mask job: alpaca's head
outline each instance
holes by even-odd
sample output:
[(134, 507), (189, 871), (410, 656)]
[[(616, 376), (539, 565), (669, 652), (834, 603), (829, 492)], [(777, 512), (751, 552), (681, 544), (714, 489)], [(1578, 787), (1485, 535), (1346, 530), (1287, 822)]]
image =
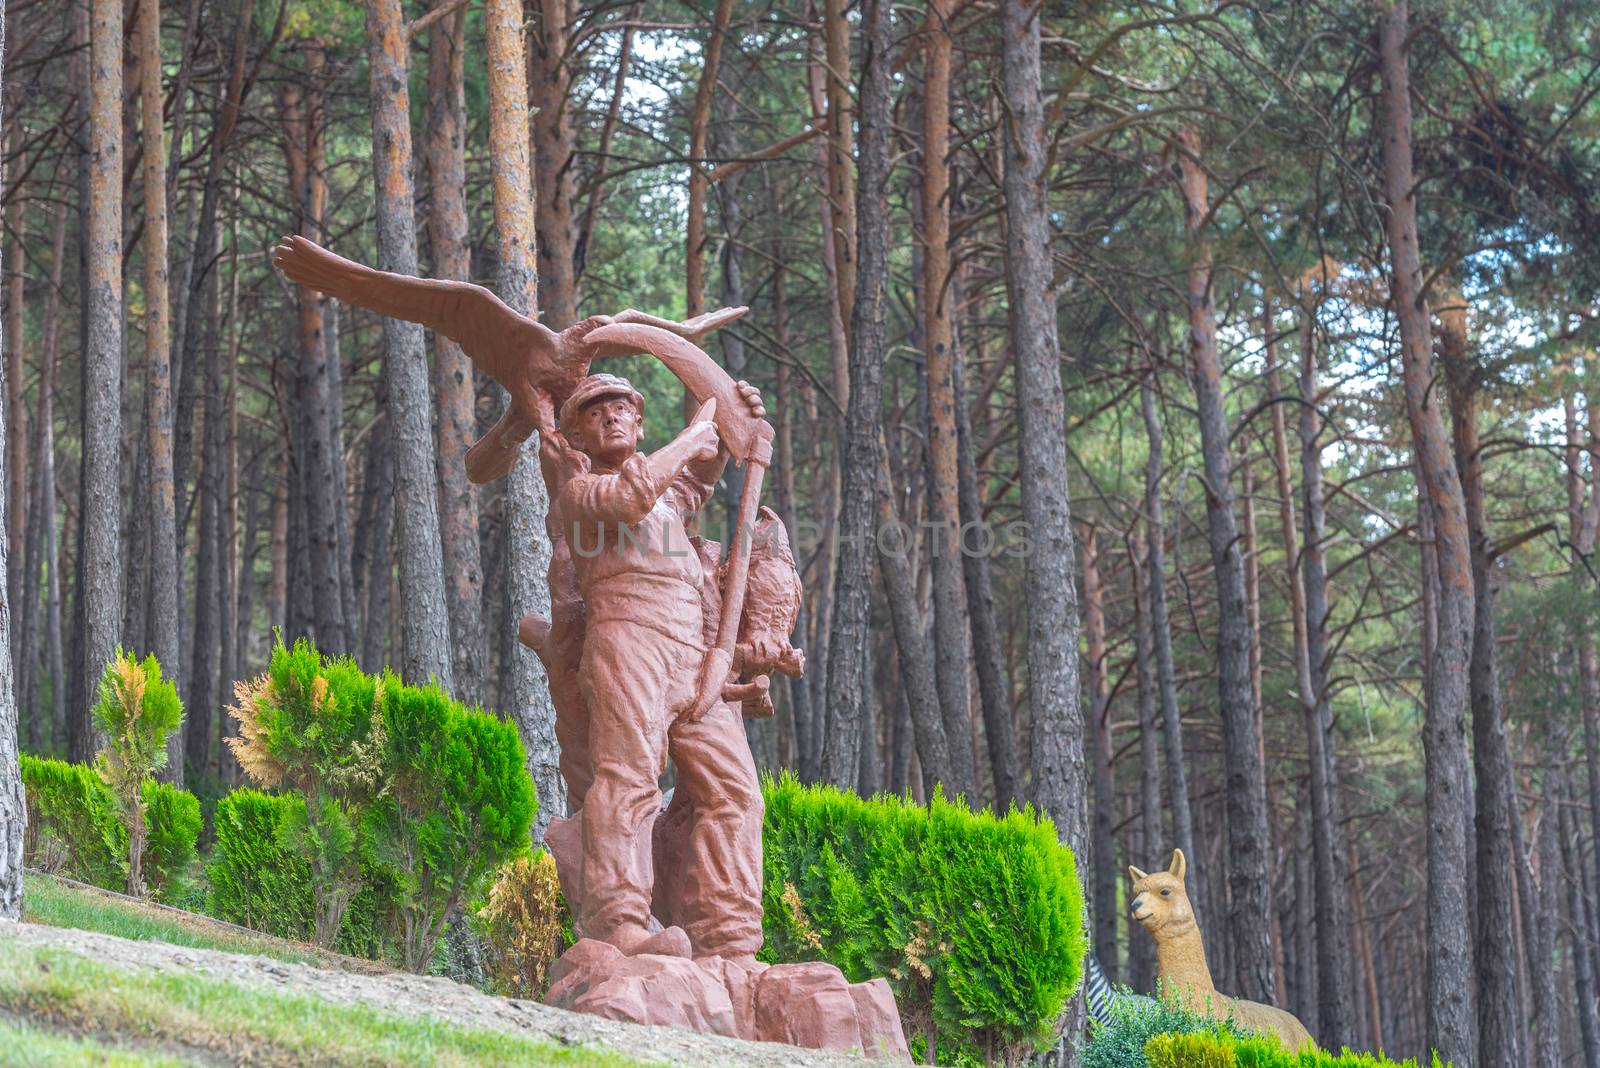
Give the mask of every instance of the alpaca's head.
[(1186, 864), (1183, 852), (1175, 849), (1168, 869), (1150, 874), (1130, 865), (1129, 872), (1132, 881), (1130, 910), (1132, 917), (1157, 939), (1184, 932), (1194, 926), (1194, 915), (1184, 884)]

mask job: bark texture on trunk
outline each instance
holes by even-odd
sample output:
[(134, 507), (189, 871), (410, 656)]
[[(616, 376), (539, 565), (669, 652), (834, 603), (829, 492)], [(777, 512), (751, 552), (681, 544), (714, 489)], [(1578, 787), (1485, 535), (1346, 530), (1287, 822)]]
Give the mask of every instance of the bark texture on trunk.
[[(948, 28), (951, 0), (929, 0), (924, 30), (921, 211), (923, 228), (921, 319), (928, 408), (927, 466), (928, 470), (927, 517), (930, 535), (933, 632), (936, 648), (952, 650), (968, 649), (965, 577), (957, 536), (960, 523), (955, 367), (951, 301), (949, 107), (952, 42)], [(936, 659), (936, 677), (941, 713), (949, 741), (952, 779), (946, 791), (974, 796), (977, 782), (971, 747), (970, 674), (966, 655), (945, 655)]]
[[(707, 240), (706, 215), (710, 183), (706, 157), (712, 110), (716, 94), (720, 56), (732, 7), (732, 0), (716, 0), (690, 115), (690, 131), (686, 237), (686, 316), (693, 317), (704, 313), (706, 295), (704, 249)], [(685, 415), (692, 415), (692, 399), (685, 396)]]
[(1476, 937), (1474, 963), (1477, 985), (1478, 1050), (1484, 1063), (1517, 1064), (1522, 1058), (1515, 945), (1511, 934), (1518, 927), (1513, 898), (1513, 860), (1521, 851), (1515, 785), (1500, 704), (1495, 649), (1495, 616), (1491, 550), (1486, 524), (1482, 461), (1477, 424), (1477, 371), (1470, 353), (1465, 302), (1458, 297), (1444, 301), (1438, 309), (1439, 351), (1448, 385), (1456, 466), (1461, 482), (1470, 541), (1474, 604), (1473, 637), (1469, 675), (1475, 790)]
[[(486, 701), (487, 648), (482, 609), (483, 581), (479, 540), (478, 491), (467, 478), (463, 456), (476, 438), (474, 368), (457, 343), (436, 334), (434, 376), (438, 408), (437, 430), (440, 495), (440, 526), (455, 679), (459, 698), (473, 704)], [(427, 232), (436, 277), (468, 280), (471, 269), (466, 200), (465, 7), (435, 23), (430, 31), (427, 163), (432, 199)]]
[(1113, 833), (1115, 814), (1115, 784), (1113, 756), (1108, 719), (1110, 701), (1105, 610), (1105, 592), (1100, 570), (1097, 531), (1091, 526), (1080, 540), (1083, 556), (1083, 625), (1090, 697), (1089, 722), (1094, 743), (1094, 801), (1092, 831), (1093, 867), (1091, 920), (1092, 940), (1091, 951), (1098, 957), (1107, 977), (1114, 983), (1119, 979), (1116, 936), (1117, 922), (1117, 881), (1119, 877)]
[[(433, 678), (448, 692), (455, 691), (437, 501), (435, 456), (427, 363), (422, 326), (385, 317), (382, 324), (384, 343), (383, 371), (388, 393), (390, 442), (395, 455), (395, 499), (401, 598), (401, 675), (415, 683)], [(413, 157), (406, 73), (408, 47), (400, 0), (366, 0), (380, 270), (412, 275), (418, 270), (411, 167)]]
[(1189, 793), (1181, 717), (1177, 699), (1170, 618), (1167, 601), (1165, 571), (1165, 528), (1161, 486), (1164, 444), (1162, 427), (1157, 409), (1152, 369), (1141, 384), (1141, 406), (1149, 450), (1145, 472), (1146, 551), (1150, 609), (1165, 751), (1169, 809), (1172, 819), (1174, 844), (1188, 856), (1196, 856), (1192, 813)]
[(87, 227), (88, 291), (84, 296), (87, 326), (83, 365), (84, 384), (83, 467), (80, 510), (82, 555), (78, 566), (81, 633), (79, 639), (79, 694), (86, 697), (72, 713), (82, 721), (81, 748), (72, 755), (84, 761), (105, 742), (101, 732), (92, 722), (89, 709), (102, 672), (115, 653), (121, 616), (120, 475), (122, 384), (122, 237), (123, 147), (122, 142), (123, 0), (95, 0), (90, 13), (89, 190)]
[[(489, 62), (491, 158), (496, 232), (500, 257), (499, 295), (513, 308), (530, 315), (537, 313), (538, 291), (534, 206), (528, 202), (530, 150), (528, 142), (526, 64), (521, 28), (521, 5), (513, 0), (489, 0), (484, 10)], [(549, 618), (550, 598), (546, 577), (551, 553), (545, 523), (549, 503), (535, 455), (515, 464), (506, 479), (504, 503), (507, 531), (504, 586), (508, 600), (504, 626), (513, 630), (524, 614), (535, 612)], [(541, 806), (532, 832), (539, 841), (550, 819), (565, 812), (565, 788), (559, 773), (559, 749), (554, 735), (554, 711), (543, 669), (532, 651), (512, 640), (501, 668), (502, 686), (509, 684), (509, 706), (519, 725)]]
[[(1087, 775), (1078, 665), (1078, 608), (1073, 578), (1074, 552), (1068, 491), (1064, 408), (1048, 221), (1046, 150), (1041, 79), (1039, 8), (1019, 0), (1001, 0), (1002, 89), (1009, 114), (1004, 159), (1007, 293), (1019, 421), (1022, 512), (1032, 550), (1024, 564), (1030, 709), (1033, 726), (1032, 772), (1035, 801), (1054, 821), (1058, 834), (1079, 856), (1088, 857)], [(1069, 1065), (1077, 1063), (1076, 1045), (1085, 1021), (1082, 991), (1067, 1006), (1063, 1029)]]
[[(334, 469), (343, 465), (339, 429), (342, 413), (333, 408), (340, 368), (330, 358), (325, 332), (324, 297), (304, 287), (296, 287), (299, 329), (298, 403), (293, 414), (297, 430), (297, 473), (301, 483), (309, 562), (312, 632), (320, 652), (339, 656), (351, 651), (351, 623), (344, 616), (341, 561), (344, 550), (338, 518), (345, 504), (338, 490), (343, 478)], [(320, 45), (308, 43), (306, 89), (294, 84), (285, 87), (283, 101), (286, 152), (291, 191), (296, 201), (298, 232), (314, 241), (325, 241), (323, 221), (328, 199), (323, 143), (325, 127), (320, 83), (322, 66)]]
[[(180, 662), (178, 567), (175, 518), (176, 514), (173, 457), (173, 418), (171, 393), (166, 152), (163, 140), (163, 106), (159, 0), (139, 0), (138, 31), (145, 225), (143, 237), (146, 371), (145, 392), (149, 479), (147, 489), (150, 504), (149, 559), (148, 648), (168, 672), (176, 671)], [(176, 730), (169, 740), (166, 774), (182, 785), (182, 733)]]
[(826, 710), (830, 721), (822, 747), (821, 779), (849, 788), (855, 784), (862, 745), (862, 708), (867, 684), (866, 647), (880, 462), (881, 405), (885, 342), (888, 225), (886, 195), (892, 103), (890, 80), (890, 11), (886, 0), (864, 0), (862, 10), (863, 42), (861, 97), (861, 148), (856, 247), (863, 260), (854, 276), (849, 398), (841, 450), (842, 480), (839, 515), (838, 551), (829, 642)]
[[(21, 680), (21, 650), (33, 620), (14, 616), (22, 601), (24, 571), (26, 559), (25, 540), (28, 527), (28, 414), (24, 407), (25, 363), (25, 245), (27, 218), (27, 205), (20, 177), (11, 190), (11, 201), (6, 210), (10, 268), (5, 274), (4, 336), (6, 383), (2, 396), (12, 416), (3, 436), (7, 469), (4, 481), (6, 516), (4, 531), (12, 549), (5, 575), (8, 601), (17, 624), (10, 634), (13, 667)], [(13, 147), (20, 157), (21, 137), (14, 134)]]
[[(17, 729), (18, 720), (11, 654), (11, 608), (8, 591), (8, 601), (0, 607), (0, 918), (20, 921), (22, 916), (23, 872), (23, 843), (26, 821), (22, 782), (18, 765)], [(4, 88), (5, 22), (5, 1), (0, 0), (0, 88)], [(9, 556), (9, 545), (0, 546), (0, 572), (5, 572)], [(0, 414), (0, 424), (14, 417), (9, 407)], [(8, 374), (4, 361), (0, 359), (0, 374)], [(0, 425), (0, 435), (7, 428)]]
[(578, 55), (574, 50), (573, 31), (578, 5), (570, 0), (539, 0), (534, 31), (528, 40), (532, 149), (539, 305), (544, 323), (558, 332), (578, 320), (575, 211), (577, 162), (575, 135), (571, 122), (570, 97)]
[[(1300, 323), (1299, 435), (1305, 538), (1303, 555), (1297, 535), (1284, 403), (1273, 403), (1273, 440), (1295, 639), (1296, 681), (1307, 736), (1315, 882), (1317, 959), (1319, 993), (1314, 1034), (1330, 1049), (1354, 1040), (1349, 933), (1344, 888), (1346, 884), (1331, 703), (1326, 692), (1328, 648), (1327, 626), (1328, 596), (1323, 544), (1326, 536), (1321, 464), (1320, 417), (1316, 404), (1317, 365), (1314, 306), (1309, 304)], [(1275, 346), (1268, 340), (1268, 389), (1275, 400), (1282, 394)]]
[(1228, 938), (1233, 950), (1240, 996), (1270, 1004), (1276, 997), (1276, 986), (1270, 936), (1270, 839), (1264, 767), (1257, 733), (1252, 677), (1249, 607), (1232, 478), (1232, 461), (1211, 287), (1211, 252), (1204, 232), (1210, 210), (1207, 175), (1201, 164), (1199, 136), (1190, 128), (1179, 134), (1179, 159), (1190, 257), (1187, 274), (1190, 375), (1195, 391), (1202, 440), (1208, 532), (1218, 594), (1218, 688), (1224, 740), (1228, 842)]
[(1432, 521), (1438, 581), (1437, 636), (1432, 659), (1432, 688), (1424, 726), (1427, 808), (1427, 1043), (1444, 1058), (1459, 1064), (1474, 1062), (1474, 1028), (1472, 1017), (1471, 933), (1468, 900), (1469, 860), (1464, 833), (1473, 811), (1465, 729), (1475, 604), (1468, 525), (1462, 487), (1444, 425), (1432, 367), (1433, 347), (1418, 239), (1411, 139), (1411, 111), (1405, 43), (1408, 31), (1408, 2), (1380, 3), (1377, 8), (1380, 71), (1382, 75), (1381, 130), (1386, 229), (1391, 259), (1393, 303), (1399, 326), (1405, 397), (1420, 477), (1425, 484)]

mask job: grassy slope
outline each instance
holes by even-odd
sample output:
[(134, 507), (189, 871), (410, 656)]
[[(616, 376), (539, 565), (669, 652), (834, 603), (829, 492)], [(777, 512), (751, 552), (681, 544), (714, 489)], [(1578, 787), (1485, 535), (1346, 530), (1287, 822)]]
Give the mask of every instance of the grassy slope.
[(28, 872), (25, 876), (25, 918), (28, 922), (102, 932), (133, 940), (158, 940), (177, 945), (265, 956), (296, 963), (373, 973), (386, 970), (376, 964), (336, 954), (312, 946), (247, 931), (200, 915), (146, 905), (118, 895), (74, 884), (43, 874)]
[[(429, 1018), (402, 1018), (359, 1006), (345, 1006), (192, 976), (132, 974), (67, 953), (0, 942), (0, 1066), (81, 1064), (142, 1066), (224, 1063), (362, 1065), (571, 1065), (580, 1068), (620, 1068), (637, 1063), (612, 1054), (446, 1024)], [(260, 955), (308, 965), (371, 972), (383, 969), (309, 946), (246, 932), (191, 914), (156, 908), (30, 872), (24, 889), (27, 921), (95, 931), (135, 940), (158, 940), (178, 945)]]

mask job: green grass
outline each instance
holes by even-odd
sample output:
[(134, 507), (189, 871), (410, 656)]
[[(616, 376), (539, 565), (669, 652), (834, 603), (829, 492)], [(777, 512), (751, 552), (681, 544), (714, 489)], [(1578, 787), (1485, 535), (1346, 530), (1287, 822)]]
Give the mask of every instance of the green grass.
[(64, 951), (0, 942), (0, 1065), (103, 1063), (143, 1065), (236, 1062), (267, 1065), (407, 1066), (421, 1064), (452, 1066), (559, 1065), (580, 1068), (625, 1068), (638, 1063), (609, 1052), (450, 1025), (430, 1018), (402, 1018), (363, 1006), (339, 1006), (311, 998), (212, 980), (197, 975), (135, 974), (104, 966)]
[(134, 940), (160, 940), (175, 945), (267, 956), (284, 961), (370, 972), (383, 970), (379, 966), (325, 951), (316, 947), (240, 930), (199, 915), (157, 908), (97, 890), (68, 883), (48, 875), (28, 871), (25, 876), (25, 920), (34, 923), (93, 931)]

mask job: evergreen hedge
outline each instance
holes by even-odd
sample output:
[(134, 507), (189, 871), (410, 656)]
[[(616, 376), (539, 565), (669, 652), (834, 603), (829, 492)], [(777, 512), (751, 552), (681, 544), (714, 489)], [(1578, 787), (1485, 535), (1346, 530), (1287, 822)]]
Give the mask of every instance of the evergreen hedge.
[[(94, 768), (21, 753), (20, 760), (28, 810), (27, 862), (38, 865), (47, 839), (54, 839), (63, 852), (64, 870), (74, 878), (107, 889), (120, 890), (125, 886), (129, 833), (119, 819), (114, 797)], [(149, 779), (140, 786), (148, 830), (142, 857), (145, 880), (157, 900), (171, 901), (181, 897), (196, 855), (196, 842), (202, 826), (199, 802), (191, 792)]]
[(1010, 1062), (1030, 1048), (1042, 1048), (1053, 1040), (1056, 1018), (1079, 983), (1085, 944), (1082, 891), (1070, 850), (1058, 843), (1054, 826), (1028, 809), (1001, 816), (973, 812), (936, 794), (927, 808), (893, 796), (866, 800), (832, 787), (806, 787), (788, 773), (765, 784), (764, 957), (784, 961), (827, 960), (856, 982), (882, 975), (893, 987), (909, 1037), (923, 1052), (948, 1061), (964, 1056)]
[[(211, 915), (279, 937), (310, 942), (314, 933), (314, 896), (307, 860), (284, 843), (304, 805), (293, 794), (275, 795), (252, 789), (239, 789), (218, 800), (214, 824), (216, 843), (207, 873), (210, 890), (206, 909)], [(362, 866), (362, 883), (344, 912), (334, 948), (343, 953), (375, 959), (393, 958), (396, 946), (393, 931), (398, 908), (398, 887), (385, 870)]]
[[(1397, 1063), (1381, 1055), (1346, 1050), (1339, 1054), (1316, 1050), (1289, 1052), (1274, 1038), (1258, 1037), (1239, 1037), (1213, 1032), (1198, 1031), (1187, 1034), (1163, 1034), (1152, 1037), (1144, 1046), (1149, 1068), (1418, 1068), (1418, 1062), (1412, 1059)], [(1444, 1068), (1436, 1055), (1431, 1062), (1433, 1068)]]

